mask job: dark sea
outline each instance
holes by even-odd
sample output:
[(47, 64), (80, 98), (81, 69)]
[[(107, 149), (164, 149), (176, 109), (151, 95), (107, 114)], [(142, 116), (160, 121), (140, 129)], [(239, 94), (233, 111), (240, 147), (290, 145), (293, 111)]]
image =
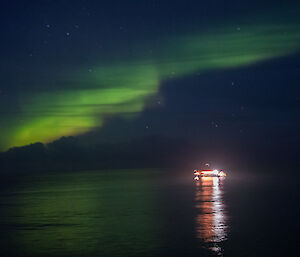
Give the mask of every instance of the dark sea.
[(132, 256), (136, 257), (157, 256), (171, 257), (200, 256), (235, 256), (240, 257), (253, 256), (299, 256), (299, 189), (297, 179), (293, 177), (268, 174), (264, 175), (256, 172), (228, 174), (227, 178), (203, 178), (198, 182), (193, 182), (193, 172), (187, 171), (139, 170), (118, 170), (23, 174), (6, 176), (2, 179), (0, 194), (0, 226), (1, 232), (0, 257), (21, 256), (51, 257), (80, 256), (86, 257), (99, 256)]

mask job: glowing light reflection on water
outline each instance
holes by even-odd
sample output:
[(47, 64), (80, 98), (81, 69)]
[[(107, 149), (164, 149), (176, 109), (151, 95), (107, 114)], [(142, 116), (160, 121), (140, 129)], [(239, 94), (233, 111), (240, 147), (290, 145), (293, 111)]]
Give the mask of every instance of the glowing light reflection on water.
[(212, 177), (201, 177), (200, 181), (196, 182), (195, 199), (195, 207), (197, 211), (196, 218), (196, 236), (200, 243), (205, 243), (208, 248), (219, 255), (222, 255), (223, 250), (221, 243), (227, 239), (227, 229), (228, 231), (227, 219), (226, 206), (223, 200), (223, 182), (224, 178)]

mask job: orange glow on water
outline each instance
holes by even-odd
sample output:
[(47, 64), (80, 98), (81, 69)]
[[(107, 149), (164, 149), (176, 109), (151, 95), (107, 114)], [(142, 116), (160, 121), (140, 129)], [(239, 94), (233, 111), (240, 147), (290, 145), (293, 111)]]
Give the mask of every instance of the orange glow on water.
[(222, 250), (218, 243), (226, 240), (227, 236), (226, 211), (226, 207), (223, 201), (223, 193), (222, 182), (224, 178), (212, 177), (200, 177), (200, 181), (197, 185), (195, 193), (195, 207), (197, 211), (196, 220), (196, 237), (202, 242), (206, 243), (210, 249), (218, 254), (222, 255)]

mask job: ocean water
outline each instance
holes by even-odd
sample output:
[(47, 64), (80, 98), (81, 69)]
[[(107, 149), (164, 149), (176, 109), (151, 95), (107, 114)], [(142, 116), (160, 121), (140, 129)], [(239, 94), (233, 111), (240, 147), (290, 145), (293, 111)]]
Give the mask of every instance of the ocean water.
[(148, 170), (107, 170), (105, 171), (89, 171), (12, 175), (3, 179), (0, 194), (0, 225), (1, 231), (0, 256), (61, 256), (194, 256), (297, 256), (299, 240), (299, 203), (297, 182), (294, 178), (275, 176), (253, 176), (241, 175), (229, 176), (224, 179), (214, 178), (204, 178), (195, 183), (192, 179), (194, 174), (185, 171), (174, 173), (170, 171)]

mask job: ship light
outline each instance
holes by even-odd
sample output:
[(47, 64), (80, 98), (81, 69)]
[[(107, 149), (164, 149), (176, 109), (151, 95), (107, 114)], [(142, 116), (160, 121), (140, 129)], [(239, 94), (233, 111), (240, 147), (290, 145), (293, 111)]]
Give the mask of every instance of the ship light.
[(211, 172), (215, 175), (218, 175), (219, 171), (217, 170), (213, 170), (213, 172)]

